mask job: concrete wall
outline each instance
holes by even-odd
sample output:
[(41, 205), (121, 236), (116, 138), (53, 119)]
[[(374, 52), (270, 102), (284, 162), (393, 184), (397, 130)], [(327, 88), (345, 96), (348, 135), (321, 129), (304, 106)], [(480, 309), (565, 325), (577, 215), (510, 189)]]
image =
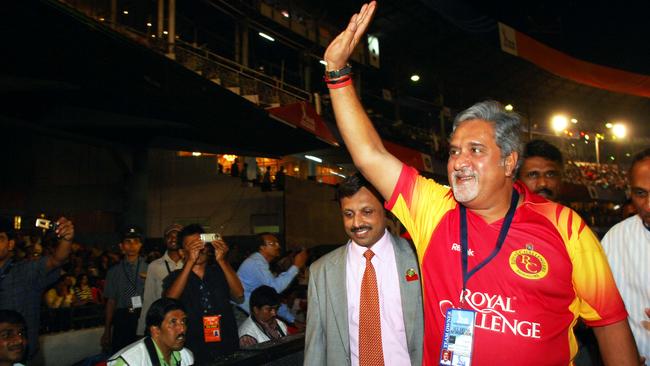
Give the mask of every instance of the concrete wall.
[(175, 221), (182, 224), (197, 223), (204, 225), (208, 231), (215, 231), (227, 236), (253, 234), (253, 222), (257, 221), (258, 225), (266, 219), (270, 221), (281, 222), (283, 206), (283, 195), (282, 191), (262, 192), (260, 187), (243, 186), (241, 179), (217, 173), (217, 164), (214, 157), (179, 157), (173, 152), (151, 149), (149, 157), (149, 183), (147, 207), (148, 236), (160, 237), (165, 227)]
[(39, 337), (40, 346), (40, 350), (36, 357), (29, 365), (71, 365), (84, 359), (101, 353), (100, 340), (104, 330), (103, 326), (84, 329), (44, 335)]
[(286, 182), (286, 188), (285, 223), (287, 247), (304, 247), (308, 248), (323, 244), (344, 244), (348, 239), (343, 228), (339, 204), (335, 199), (335, 187), (311, 181), (300, 180), (287, 177)]
[(250, 187), (243, 185), (240, 179), (217, 173), (217, 165), (214, 157), (178, 157), (175, 153), (153, 149), (149, 156), (149, 181), (147, 214), (148, 236), (159, 237), (164, 227), (174, 222), (185, 224), (196, 222), (206, 226), (206, 230), (219, 232), (227, 236), (238, 236), (254, 234), (254, 227), (279, 225), (280, 233), (285, 235), (287, 247), (310, 247), (321, 244), (342, 244), (347, 240), (342, 226), (338, 204), (334, 199), (334, 187), (324, 184), (287, 177), (285, 191), (262, 192), (259, 187)]

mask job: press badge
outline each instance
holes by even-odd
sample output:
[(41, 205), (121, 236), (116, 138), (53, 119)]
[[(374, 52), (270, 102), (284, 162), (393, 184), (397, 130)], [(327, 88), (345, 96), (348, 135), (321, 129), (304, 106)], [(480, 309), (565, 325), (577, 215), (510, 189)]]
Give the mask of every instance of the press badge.
[(471, 362), (475, 329), (475, 322), (476, 312), (472, 310), (458, 309), (453, 308), (447, 310), (440, 357), (439, 365), (466, 366), (470, 366)]
[(221, 340), (220, 325), (220, 321), (221, 315), (216, 315), (212, 316), (203, 316), (204, 336), (204, 340), (206, 343), (213, 342), (220, 342)]
[(142, 301), (141, 296), (135, 296), (131, 297), (131, 308), (133, 309), (137, 309), (142, 307)]

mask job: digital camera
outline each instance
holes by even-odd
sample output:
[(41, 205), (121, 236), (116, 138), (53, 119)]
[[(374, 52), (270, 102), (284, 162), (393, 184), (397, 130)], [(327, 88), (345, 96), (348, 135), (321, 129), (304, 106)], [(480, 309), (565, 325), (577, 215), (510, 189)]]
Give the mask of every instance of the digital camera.
[(202, 233), (204, 234), (200, 234), (200, 238), (203, 242), (208, 243), (210, 243), (217, 240), (222, 240), (222, 238), (220, 234), (218, 233)]
[(57, 229), (58, 227), (58, 223), (44, 218), (37, 218), (35, 224), (36, 227), (48, 230), (52, 230), (53, 231)]

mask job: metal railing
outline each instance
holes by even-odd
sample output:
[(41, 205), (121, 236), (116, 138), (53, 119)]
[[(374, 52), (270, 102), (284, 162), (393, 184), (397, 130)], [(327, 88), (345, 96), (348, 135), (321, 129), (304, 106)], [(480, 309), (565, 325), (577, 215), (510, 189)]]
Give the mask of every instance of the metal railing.
[(99, 326), (104, 324), (105, 312), (105, 306), (100, 304), (90, 304), (76, 307), (49, 309), (47, 308), (41, 308), (41, 316), (40, 333), (43, 334), (89, 328)]
[(240, 88), (238, 95), (257, 95), (259, 99), (259, 104), (268, 106), (281, 105), (307, 100), (311, 102), (311, 94), (304, 90), (281, 81), (216, 54), (208, 50), (196, 48), (192, 45), (182, 41), (177, 41), (175, 48), (175, 57), (178, 62), (209, 79), (227, 88), (236, 87)]
[(299, 87), (286, 83), (281, 80), (245, 66), (215, 53), (208, 49), (197, 47), (180, 39), (176, 39), (172, 52), (169, 52), (169, 46), (166, 40), (158, 38), (153, 38), (148, 34), (123, 24), (111, 24), (104, 19), (97, 10), (78, 0), (57, 0), (89, 18), (121, 34), (134, 41), (176, 61), (185, 67), (222, 86), (236, 93), (262, 107), (273, 107), (303, 101), (312, 101), (311, 93)]

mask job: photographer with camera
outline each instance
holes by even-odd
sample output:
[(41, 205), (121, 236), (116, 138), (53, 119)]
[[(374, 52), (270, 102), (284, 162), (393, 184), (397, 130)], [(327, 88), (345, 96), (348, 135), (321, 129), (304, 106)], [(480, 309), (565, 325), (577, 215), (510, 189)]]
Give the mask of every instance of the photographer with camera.
[[(186, 336), (186, 345), (194, 354), (197, 366), (209, 363), (218, 357), (231, 354), (238, 349), (238, 331), (229, 298), (239, 303), (243, 301), (243, 287), (236, 273), (226, 259), (228, 247), (218, 234), (206, 234), (199, 224), (192, 224), (183, 228), (178, 236), (178, 242), (182, 244), (185, 253), (185, 265), (183, 269), (172, 272), (163, 282), (164, 296), (180, 300), (186, 307), (188, 328)], [(212, 258), (216, 259), (216, 264), (212, 263)]]
[(4, 218), (0, 219), (0, 309), (15, 310), (25, 318), (28, 334), (28, 359), (32, 359), (38, 350), (38, 333), (40, 322), (40, 313), (41, 299), (44, 289), (56, 282), (60, 275), (60, 268), (67, 260), (70, 254), (74, 231), (73, 223), (62, 216), (52, 226), (48, 220), (47, 227), (58, 237), (58, 244), (53, 254), (31, 261), (15, 262), (12, 258), (12, 253), (15, 243), (15, 232), (11, 221)]

